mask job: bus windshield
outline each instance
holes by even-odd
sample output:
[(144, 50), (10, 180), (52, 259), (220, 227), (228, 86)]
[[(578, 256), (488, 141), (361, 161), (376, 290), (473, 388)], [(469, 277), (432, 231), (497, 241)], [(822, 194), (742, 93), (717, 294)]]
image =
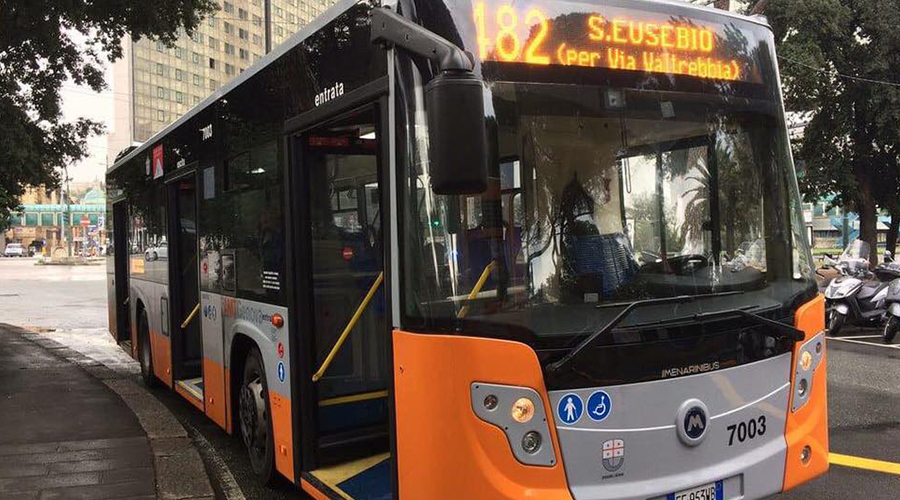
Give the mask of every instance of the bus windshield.
[[(405, 225), (405, 313), (412, 322), (440, 329), (467, 330), (466, 324), (518, 326), (534, 336), (584, 336), (596, 331), (616, 311), (604, 306), (644, 299), (680, 295), (714, 296), (716, 292), (739, 291), (741, 298), (729, 293), (728, 307), (781, 306), (811, 286), (809, 253), (800, 234), (799, 200), (778, 91), (772, 64), (753, 62), (754, 75), (741, 82), (710, 83), (705, 77), (668, 73), (668, 79), (649, 71), (620, 71), (608, 68), (564, 68), (579, 84), (561, 79), (561, 70), (485, 60), (481, 68), (485, 76), (489, 136), (496, 153), (490, 160), (488, 191), (474, 196), (438, 196), (429, 187), (426, 159), (410, 174)], [(672, 312), (671, 307), (636, 310), (624, 324), (636, 325)], [(703, 299), (680, 310), (702, 312), (722, 307), (716, 299)]]

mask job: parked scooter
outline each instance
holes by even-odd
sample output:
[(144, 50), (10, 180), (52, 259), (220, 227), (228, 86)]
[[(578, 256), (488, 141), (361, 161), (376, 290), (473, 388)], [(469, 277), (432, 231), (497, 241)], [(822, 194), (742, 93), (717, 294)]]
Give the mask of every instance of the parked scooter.
[(886, 309), (885, 318), (885, 322), (882, 333), (882, 338), (885, 343), (892, 343), (898, 332), (900, 332), (900, 263), (894, 262), (890, 254), (886, 251), (885, 262), (885, 266), (889, 266), (890, 269), (895, 270), (897, 274), (890, 283), (884, 301), (884, 306)]
[[(889, 283), (878, 280), (868, 268), (869, 244), (860, 240), (855, 240), (849, 244), (837, 261), (826, 255), (826, 263), (839, 271), (841, 275), (830, 282), (825, 291), (826, 305), (827, 331), (829, 336), (836, 336), (847, 322), (860, 326), (878, 326), (883, 318), (885, 310), (884, 300), (888, 293)], [(879, 275), (883, 275), (883, 269), (879, 269)]]

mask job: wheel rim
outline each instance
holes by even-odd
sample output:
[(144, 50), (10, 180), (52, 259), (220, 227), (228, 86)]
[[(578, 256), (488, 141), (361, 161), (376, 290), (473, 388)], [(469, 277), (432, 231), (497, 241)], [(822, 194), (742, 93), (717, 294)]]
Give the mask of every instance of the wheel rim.
[(240, 424), (244, 442), (252, 457), (257, 460), (261, 460), (265, 457), (268, 438), (268, 418), (266, 414), (262, 383), (258, 375), (242, 386), (240, 397)]

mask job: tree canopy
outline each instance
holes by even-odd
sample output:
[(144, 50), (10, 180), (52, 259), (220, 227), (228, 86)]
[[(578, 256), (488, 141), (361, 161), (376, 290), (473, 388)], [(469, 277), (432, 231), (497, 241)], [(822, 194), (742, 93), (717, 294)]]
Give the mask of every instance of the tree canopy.
[(105, 62), (112, 62), (123, 56), (121, 41), (124, 37), (156, 39), (171, 46), (181, 32), (191, 33), (205, 16), (218, 8), (213, 0), (45, 0), (39, 1), (0, 0), (0, 93), (0, 231), (8, 226), (10, 212), (18, 207), (18, 201), (27, 186), (56, 187), (60, 180), (60, 169), (86, 156), (86, 138), (103, 130), (101, 123), (85, 119), (67, 122), (62, 118), (60, 90), (67, 79), (99, 92), (105, 88), (103, 69)]
[[(803, 133), (793, 144), (795, 159), (803, 162), (805, 168), (799, 180), (805, 199), (810, 202), (834, 194), (833, 203), (855, 210), (860, 215), (860, 238), (870, 243), (873, 261), (876, 251), (876, 228), (878, 207), (888, 211), (900, 223), (900, 207), (898, 203), (898, 166), (900, 158), (900, 63), (900, 3), (877, 0), (759, 0), (749, 7), (766, 15), (773, 27), (782, 75), (786, 110), (800, 113), (807, 123)], [(897, 223), (892, 222), (893, 238), (895, 242)]]

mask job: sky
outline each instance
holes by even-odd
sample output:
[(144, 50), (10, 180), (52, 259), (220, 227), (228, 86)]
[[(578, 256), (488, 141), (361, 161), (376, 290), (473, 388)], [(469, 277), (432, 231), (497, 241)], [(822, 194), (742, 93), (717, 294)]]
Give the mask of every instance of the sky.
[(111, 133), (114, 122), (113, 117), (113, 109), (114, 99), (124, 99), (125, 96), (114, 93), (111, 87), (112, 77), (112, 63), (106, 63), (105, 76), (107, 88), (100, 94), (85, 86), (79, 86), (70, 80), (64, 83), (61, 91), (63, 116), (65, 121), (73, 121), (80, 117), (89, 118), (102, 123), (106, 126), (106, 133), (92, 137), (88, 140), (88, 158), (69, 167), (69, 174), (73, 181), (86, 181), (103, 180), (106, 168), (107, 140), (107, 133)]

